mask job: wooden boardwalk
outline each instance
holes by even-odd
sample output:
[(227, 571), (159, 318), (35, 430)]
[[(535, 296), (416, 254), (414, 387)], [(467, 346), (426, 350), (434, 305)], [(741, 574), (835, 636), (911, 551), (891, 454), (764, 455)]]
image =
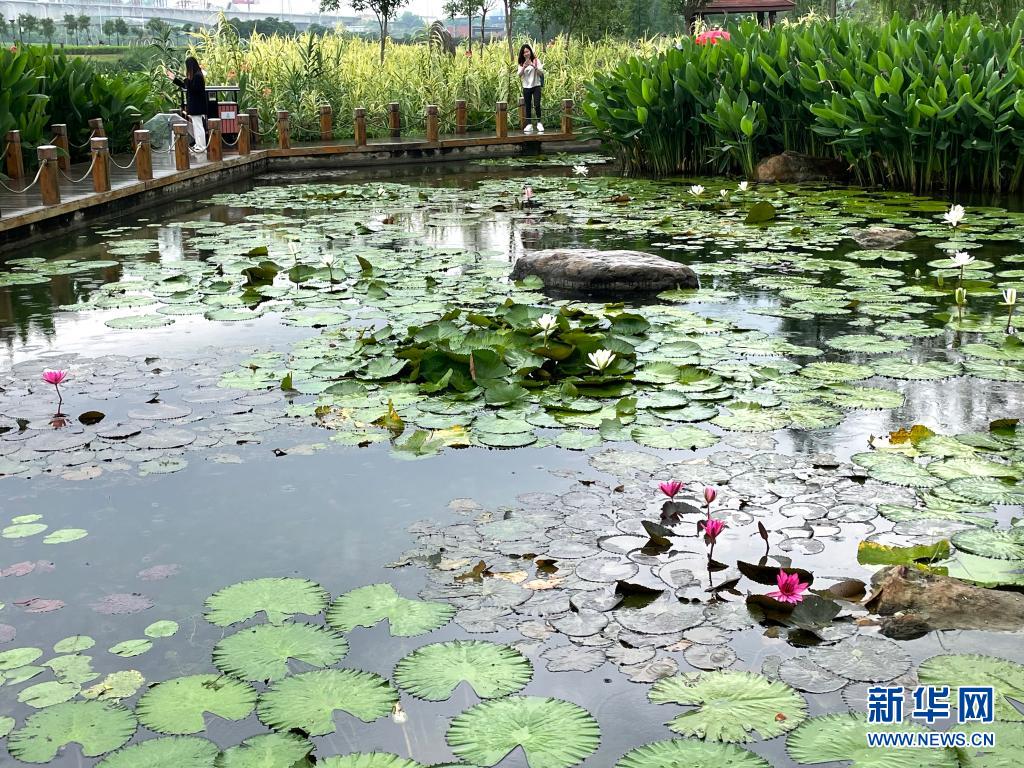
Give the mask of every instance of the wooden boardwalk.
[[(109, 169), (110, 191), (94, 192), (89, 163), (76, 164), (59, 174), (60, 204), (43, 206), (39, 184), (31, 185), (32, 175), (20, 180), (7, 180), (0, 188), (0, 234), (7, 233), (7, 240), (18, 237), (16, 230), (46, 224), (48, 220), (60, 221), (91, 208), (142, 196), (153, 191), (200, 179), (211, 185), (243, 175), (255, 175), (277, 164), (305, 158), (312, 162), (325, 162), (331, 157), (331, 167), (375, 163), (389, 158), (399, 162), (417, 159), (442, 160), (486, 156), (485, 152), (506, 153), (519, 149), (540, 152), (543, 145), (577, 144), (584, 140), (576, 134), (556, 132), (528, 135), (513, 131), (502, 137), (483, 132), (441, 137), (436, 142), (419, 137), (369, 139), (365, 145), (357, 145), (353, 139), (324, 142), (296, 143), (287, 148), (262, 145), (243, 157), (225, 145), (222, 161), (210, 162), (205, 153), (190, 152), (190, 169), (176, 171), (173, 151), (152, 147), (153, 180), (138, 181), (132, 156), (113, 156)], [(467, 155), (467, 151), (479, 150), (481, 154)]]

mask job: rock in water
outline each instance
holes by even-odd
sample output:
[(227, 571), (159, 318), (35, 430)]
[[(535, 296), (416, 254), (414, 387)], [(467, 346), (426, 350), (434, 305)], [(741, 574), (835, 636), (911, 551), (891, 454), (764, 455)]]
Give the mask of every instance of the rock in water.
[(888, 249), (901, 244), (916, 237), (916, 233), (909, 231), (891, 227), (875, 226), (861, 229), (853, 228), (845, 230), (844, 234), (853, 239), (857, 244), (866, 249)]
[(816, 181), (842, 181), (848, 177), (847, 167), (843, 162), (829, 158), (820, 158), (789, 151), (769, 157), (760, 161), (755, 172), (758, 182), (781, 183), (796, 183)]
[(514, 265), (511, 276), (515, 281), (532, 275), (541, 278), (546, 288), (561, 291), (612, 296), (633, 293), (655, 293), (671, 289), (695, 289), (699, 287), (698, 277), (689, 267), (656, 255), (636, 251), (559, 248), (532, 252), (520, 257)]

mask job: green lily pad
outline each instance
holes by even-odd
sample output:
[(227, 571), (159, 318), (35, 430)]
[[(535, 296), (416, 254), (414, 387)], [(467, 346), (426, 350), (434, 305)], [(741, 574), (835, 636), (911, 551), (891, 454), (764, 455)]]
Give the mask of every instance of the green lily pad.
[(467, 682), (478, 696), (485, 699), (500, 697), (520, 691), (532, 678), (532, 665), (523, 655), (509, 646), (489, 642), (456, 640), (421, 647), (398, 662), (394, 675), (395, 682), (402, 688), (417, 697), (431, 701), (442, 701), (450, 698), (460, 683)]
[(329, 599), (328, 593), (319, 585), (309, 580), (297, 578), (262, 578), (237, 583), (216, 592), (206, 600), (206, 619), (215, 625), (225, 627), (250, 619), (263, 612), (271, 624), (279, 624), (296, 614), (316, 615), (324, 609)]
[(1013, 721), (1024, 721), (1024, 716), (1007, 698), (1024, 702), (1024, 665), (998, 657), (976, 654), (953, 654), (934, 656), (922, 662), (917, 671), (920, 684), (949, 686), (951, 703), (955, 709), (957, 698), (955, 690), (962, 686), (992, 686), (996, 693), (994, 711), (996, 720)]
[(938, 380), (960, 375), (962, 372), (960, 364), (941, 361), (933, 361), (921, 363), (897, 359), (888, 359), (872, 363), (874, 370), (877, 375), (891, 378), (907, 380)]
[(398, 701), (398, 693), (387, 680), (373, 673), (347, 669), (325, 669), (286, 677), (276, 682), (261, 696), (258, 708), (259, 719), (274, 730), (299, 729), (315, 737), (335, 732), (334, 711), (341, 710), (365, 722), (371, 722), (390, 713), (394, 704)]
[[(884, 730), (877, 724), (869, 724), (865, 716), (858, 713), (845, 714), (831, 714), (812, 718), (806, 721), (788, 736), (786, 746), (790, 757), (798, 763), (810, 765), (839, 761), (853, 768), (920, 768), (923, 764), (933, 768), (957, 768), (958, 763), (953, 752), (949, 750), (888, 747), (884, 749), (868, 746), (866, 733)], [(899, 726), (899, 731), (926, 732), (925, 728), (913, 723), (904, 723)]]
[(685, 736), (693, 736), (713, 741), (746, 742), (753, 740), (755, 732), (762, 738), (769, 739), (793, 729), (806, 718), (806, 703), (801, 695), (784, 683), (745, 671), (716, 671), (684, 674), (659, 680), (648, 693), (649, 700), (655, 704), (671, 703), (695, 707), (675, 717), (668, 725), (672, 730)]
[(108, 649), (109, 653), (126, 658), (137, 656), (147, 652), (152, 649), (152, 641), (148, 639), (135, 639), (118, 643)]
[(841, 383), (861, 380), (869, 378), (875, 374), (875, 370), (868, 366), (849, 363), (827, 362), (816, 362), (808, 365), (800, 370), (800, 375), (818, 381), (826, 383)]
[(1007, 530), (979, 529), (963, 531), (954, 534), (951, 539), (952, 544), (963, 551), (984, 557), (1009, 560), (1024, 560), (1024, 528), (1012, 528)]
[(524, 750), (530, 768), (567, 768), (578, 764), (597, 749), (600, 739), (598, 723), (585, 709), (564, 700), (538, 697), (510, 696), (481, 703), (467, 710), (453, 719), (446, 737), (451, 750), (463, 760), (488, 766), (494, 766), (518, 746)]
[[(374, 752), (372, 753), (357, 753), (346, 755), (329, 757), (318, 762), (318, 768), (425, 768), (419, 763), (392, 753)], [(445, 768), (442, 766), (435, 766), (432, 768)]]
[(358, 588), (338, 597), (327, 611), (327, 624), (343, 632), (348, 632), (358, 626), (371, 627), (386, 619), (392, 636), (408, 637), (424, 634), (447, 624), (455, 613), (455, 608), (445, 603), (429, 602), (407, 599), (398, 594), (390, 584), (375, 584)]
[(66, 543), (78, 540), (87, 536), (88, 532), (84, 529), (72, 528), (55, 530), (43, 538), (43, 544), (53, 544)]
[(17, 697), (18, 701), (34, 708), (42, 708), (68, 701), (76, 696), (80, 690), (80, 685), (76, 683), (52, 681), (47, 681), (26, 688), (20, 691)]
[(950, 732), (970, 733), (985, 732), (994, 734), (995, 747), (967, 747), (957, 749), (961, 768), (1006, 768), (1013, 760), (1008, 763), (1007, 756), (1024, 754), (1024, 723), (995, 721), (990, 723), (977, 723), (959, 724), (953, 727)]
[(1019, 505), (1024, 503), (1024, 485), (1007, 483), (995, 478), (987, 477), (966, 477), (951, 480), (948, 484), (949, 489), (960, 496), (979, 503)]
[(726, 743), (711, 743), (693, 739), (673, 739), (651, 743), (632, 750), (624, 755), (616, 764), (616, 768), (710, 768), (770, 768), (770, 764), (763, 758), (745, 749)]
[(942, 481), (929, 473), (927, 468), (900, 454), (881, 451), (870, 451), (853, 455), (851, 460), (856, 464), (866, 469), (870, 476), (880, 481), (892, 484), (917, 488), (931, 488), (942, 485)]
[(164, 638), (173, 636), (178, 632), (179, 626), (177, 622), (169, 620), (160, 620), (149, 625), (145, 628), (143, 634), (151, 638)]
[(135, 732), (137, 725), (135, 717), (130, 711), (114, 703), (94, 701), (69, 701), (48, 707), (28, 717), (23, 726), (8, 736), (8, 750), (14, 758), (29, 763), (46, 763), (53, 760), (62, 747), (78, 742), (85, 757), (95, 757), (118, 748), (125, 744)]
[(204, 715), (208, 712), (227, 720), (242, 720), (253, 711), (256, 701), (256, 693), (249, 685), (233, 678), (209, 674), (200, 674), (177, 678), (158, 684), (148, 690), (140, 699), (136, 707), (136, 712), (141, 723), (151, 730), (164, 734), (181, 735), (199, 733), (206, 729)]
[(289, 674), (288, 662), (292, 659), (317, 667), (328, 667), (341, 660), (348, 652), (348, 642), (344, 637), (330, 629), (314, 625), (286, 623), (281, 625), (262, 625), (243, 629), (222, 639), (213, 649), (213, 663), (222, 672), (243, 680), (256, 681), (267, 681), (279, 679)]
[(0, 671), (13, 670), (31, 664), (43, 655), (42, 649), (31, 647), (22, 647), (0, 652)]
[(89, 636), (81, 635), (75, 635), (63, 639), (57, 642), (53, 647), (54, 652), (63, 654), (66, 653), (76, 653), (83, 650), (87, 650), (95, 646), (95, 640)]
[[(303, 768), (306, 764), (305, 758), (312, 752), (314, 745), (309, 741), (296, 734), (288, 733), (273, 733), (254, 736), (246, 739), (240, 744), (225, 750), (216, 761), (216, 768)], [(326, 765), (325, 760), (318, 761), (319, 766)]]
[(152, 739), (126, 747), (110, 755), (98, 764), (97, 768), (185, 768), (214, 768), (219, 752), (217, 745), (206, 739), (193, 736), (173, 736)]

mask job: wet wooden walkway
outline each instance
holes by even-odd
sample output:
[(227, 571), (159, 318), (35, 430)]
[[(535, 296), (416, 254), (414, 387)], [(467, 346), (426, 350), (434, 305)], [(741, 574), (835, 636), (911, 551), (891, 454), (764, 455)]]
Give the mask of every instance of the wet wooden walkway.
[[(276, 158), (322, 160), (332, 157), (330, 167), (340, 167), (345, 164), (360, 165), (387, 160), (399, 162), (417, 159), (448, 160), (508, 153), (520, 148), (540, 153), (545, 146), (578, 144), (584, 141), (578, 134), (555, 132), (528, 135), (511, 131), (501, 138), (492, 133), (473, 133), (441, 137), (436, 141), (428, 141), (422, 137), (407, 137), (372, 139), (360, 146), (353, 139), (324, 142), (293, 143), (289, 148), (262, 145), (244, 156), (237, 155), (234, 148), (225, 146), (222, 160), (211, 162), (203, 152), (190, 151), (190, 169), (176, 171), (173, 151), (154, 146), (152, 150), (153, 180), (138, 181), (132, 155), (112, 156), (109, 169), (110, 191), (94, 192), (89, 162), (76, 164), (59, 174), (60, 204), (43, 206), (38, 183), (32, 185), (32, 175), (20, 180), (7, 179), (0, 188), (0, 234), (17, 237), (13, 230), (46, 223), (48, 219), (67, 220), (68, 215), (121, 200), (127, 201), (136, 196), (204, 177), (211, 184), (217, 183), (216, 177), (224, 172), (225, 181), (244, 174), (256, 175), (271, 166)], [(480, 149), (480, 154), (466, 155), (464, 151)]]

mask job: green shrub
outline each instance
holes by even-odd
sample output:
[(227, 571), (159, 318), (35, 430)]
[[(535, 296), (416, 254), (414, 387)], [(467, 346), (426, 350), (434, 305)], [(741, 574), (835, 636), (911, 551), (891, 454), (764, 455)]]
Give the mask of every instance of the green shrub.
[(614, 144), (629, 173), (726, 172), (752, 176), (758, 158), (787, 149), (846, 161), (860, 182), (917, 190), (968, 188), (1001, 191), (1020, 189), (1024, 164), (1024, 58), (1024, 12), (1011, 24), (985, 23), (977, 16), (937, 16), (929, 21), (906, 22), (897, 15), (882, 25), (821, 20), (764, 28), (748, 21), (731, 30), (731, 40), (703, 47), (686, 38), (675, 47), (645, 58), (632, 58), (593, 80), (583, 107), (597, 134)]

